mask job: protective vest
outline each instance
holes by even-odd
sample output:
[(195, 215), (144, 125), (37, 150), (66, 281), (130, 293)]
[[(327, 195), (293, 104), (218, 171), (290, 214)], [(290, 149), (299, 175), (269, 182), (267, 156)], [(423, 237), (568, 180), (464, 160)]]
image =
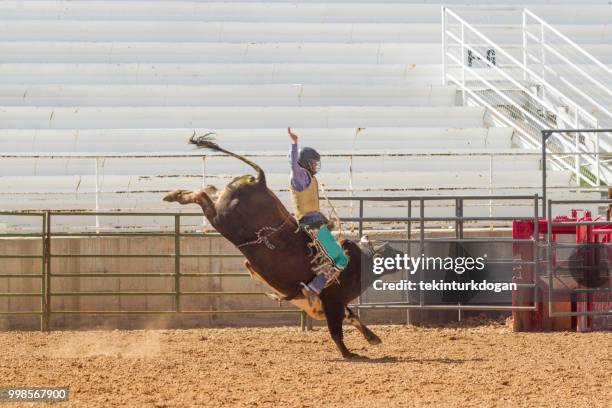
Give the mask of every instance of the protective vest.
[(300, 220), (307, 213), (319, 210), (318, 182), (315, 176), (311, 176), (311, 181), (305, 189), (301, 191), (296, 191), (291, 184), (290, 186), (290, 190), (296, 219)]

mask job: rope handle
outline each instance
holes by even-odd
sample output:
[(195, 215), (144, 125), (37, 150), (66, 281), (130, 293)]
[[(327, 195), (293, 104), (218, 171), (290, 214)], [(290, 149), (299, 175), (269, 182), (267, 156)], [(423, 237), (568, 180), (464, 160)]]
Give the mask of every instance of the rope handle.
[(319, 183), (321, 191), (322, 194), (325, 200), (327, 205), (329, 206), (331, 211), (330, 218), (334, 218), (334, 223), (337, 223), (338, 227), (338, 231), (339, 239), (344, 238), (345, 235), (342, 229), (342, 225), (339, 217), (335, 208), (329, 199), (326, 193), (324, 183)]

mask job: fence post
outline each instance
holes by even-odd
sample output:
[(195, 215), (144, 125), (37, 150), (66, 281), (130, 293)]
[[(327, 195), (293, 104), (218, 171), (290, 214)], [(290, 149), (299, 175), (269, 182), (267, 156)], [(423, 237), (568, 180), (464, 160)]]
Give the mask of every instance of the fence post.
[(41, 263), (41, 306), (40, 329), (42, 331), (48, 331), (48, 322), (46, 316), (47, 305), (46, 300), (47, 287), (46, 282), (47, 275), (46, 272), (47, 246), (46, 237), (46, 225), (47, 221), (46, 217), (46, 213), (43, 213), (41, 217), (42, 218), (41, 241), (41, 252), (42, 256)]
[(302, 310), (300, 313), (300, 327), (301, 331), (306, 331), (306, 313)]
[[(455, 223), (455, 253), (457, 257), (464, 257), (464, 249), (462, 245), (463, 239), (463, 223), (464, 209), (463, 211), (464, 203), (463, 198), (457, 198), (455, 201), (455, 214), (456, 218)], [(461, 302), (458, 302), (458, 320), (460, 323), (462, 319)]]
[[(424, 255), (425, 249), (425, 223), (424, 219), (425, 215), (425, 210), (424, 208), (425, 200), (422, 198), (419, 199), (420, 211), (420, 233), (419, 237), (420, 243), (420, 250), (419, 257)], [(424, 294), (422, 290), (419, 290), (419, 304), (421, 308), (424, 306)], [(424, 268), (420, 268), (420, 281), (423, 282), (424, 280)]]
[[(494, 180), (493, 156), (491, 153), (489, 156), (489, 196), (493, 196)], [(493, 203), (491, 199), (489, 199), (489, 217), (493, 217), (493, 211), (492, 209)], [(494, 224), (490, 223), (490, 229), (492, 229)]]
[(100, 158), (96, 156), (95, 161), (95, 209), (96, 213), (95, 218), (96, 229), (96, 233), (100, 233), (100, 226), (99, 215), (97, 214), (100, 210), (100, 178), (99, 176)]
[[(534, 239), (533, 244), (533, 259), (534, 263), (533, 272), (533, 281), (534, 285), (533, 298), (533, 303), (536, 308), (538, 304), (539, 298), (538, 289), (539, 277), (539, 249), (538, 245), (539, 241), (539, 197), (537, 193), (534, 196), (534, 228), (533, 235)], [(543, 206), (547, 205), (544, 202)]]
[(51, 302), (51, 260), (52, 256), (51, 249), (51, 211), (45, 211), (45, 236), (44, 243), (46, 255), (45, 260), (44, 277), (45, 283), (44, 302), (45, 306), (44, 311), (44, 321), (45, 331), (50, 331)]
[[(363, 198), (359, 198), (359, 214), (358, 233), (358, 237), (360, 240), (363, 235), (363, 226), (364, 206), (364, 202)], [(362, 298), (361, 293), (357, 298), (358, 305), (362, 305)], [(357, 308), (357, 313), (358, 317), (361, 317), (361, 308)]]
[(547, 167), (547, 159), (546, 144), (548, 139), (552, 133), (546, 131), (542, 131), (541, 150), (541, 155), (542, 177), (542, 218), (546, 218), (547, 214)]
[(174, 232), (174, 278), (175, 300), (175, 310), (178, 314), (181, 310), (180, 301), (180, 296), (181, 292), (180, 287), (180, 214), (175, 214), (174, 219), (175, 223)]
[[(406, 253), (410, 258), (411, 254), (411, 221), (408, 221), (407, 224), (406, 234), (407, 242), (406, 249)], [(408, 219), (412, 218), (412, 200), (409, 199), (407, 202), (407, 215)], [(410, 308), (406, 308), (406, 324), (411, 324), (411, 317)], [(411, 302), (410, 301), (410, 295), (408, 291), (403, 291), (405, 297), (404, 298), (407, 303)], [(409, 271), (405, 269), (404, 279), (409, 280)]]

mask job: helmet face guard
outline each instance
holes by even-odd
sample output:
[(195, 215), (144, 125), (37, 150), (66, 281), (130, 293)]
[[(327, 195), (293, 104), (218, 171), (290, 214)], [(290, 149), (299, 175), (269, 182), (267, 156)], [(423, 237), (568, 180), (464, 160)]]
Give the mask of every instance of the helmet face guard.
[(319, 160), (311, 160), (310, 163), (310, 167), (307, 169), (313, 173), (311, 174), (315, 174), (321, 171), (321, 161)]

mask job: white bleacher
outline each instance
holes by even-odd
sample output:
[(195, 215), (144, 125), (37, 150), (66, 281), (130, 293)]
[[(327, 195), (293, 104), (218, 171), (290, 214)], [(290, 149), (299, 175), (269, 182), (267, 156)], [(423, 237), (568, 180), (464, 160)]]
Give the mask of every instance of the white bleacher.
[[(322, 180), (332, 194), (396, 195), (467, 194), (531, 194), (539, 191), (541, 180), (539, 157), (513, 143), (513, 132), (506, 128), (490, 128), (484, 108), (460, 106), (455, 86), (442, 86), (440, 2), (418, 1), (329, 0), (320, 2), (260, 1), (151, 1), (9, 0), (0, 2), (0, 127), (0, 209), (94, 209), (96, 190), (96, 155), (152, 155), (148, 158), (103, 158), (97, 162), (100, 209), (185, 209), (162, 201), (163, 191), (212, 183), (220, 187), (248, 168), (236, 160), (220, 157), (155, 158), (161, 154), (193, 154), (196, 150), (186, 143), (191, 134), (215, 130), (217, 141), (226, 148), (252, 155), (267, 171), (270, 186), (287, 202), (287, 125), (301, 134), (301, 144), (314, 146), (324, 154)], [(606, 63), (612, 65), (612, 8), (607, 1), (589, 0), (576, 7), (575, 0), (539, 0), (522, 2)], [(552, 197), (593, 198), (598, 194), (572, 193), (575, 183), (568, 172), (551, 172), (548, 180)], [(520, 36), (514, 29), (491, 29), (491, 36), (518, 56)], [(467, 14), (483, 12), (463, 7), (465, 0), (444, 2)], [(476, 1), (470, 5), (516, 5), (504, 0)], [(44, 158), (53, 152), (68, 155), (81, 153), (88, 157)], [(495, 214), (511, 213), (512, 207), (499, 207)], [(22, 153), (40, 158), (13, 158)], [(489, 11), (492, 24), (498, 13)], [(349, 156), (354, 155), (349, 173)]]

